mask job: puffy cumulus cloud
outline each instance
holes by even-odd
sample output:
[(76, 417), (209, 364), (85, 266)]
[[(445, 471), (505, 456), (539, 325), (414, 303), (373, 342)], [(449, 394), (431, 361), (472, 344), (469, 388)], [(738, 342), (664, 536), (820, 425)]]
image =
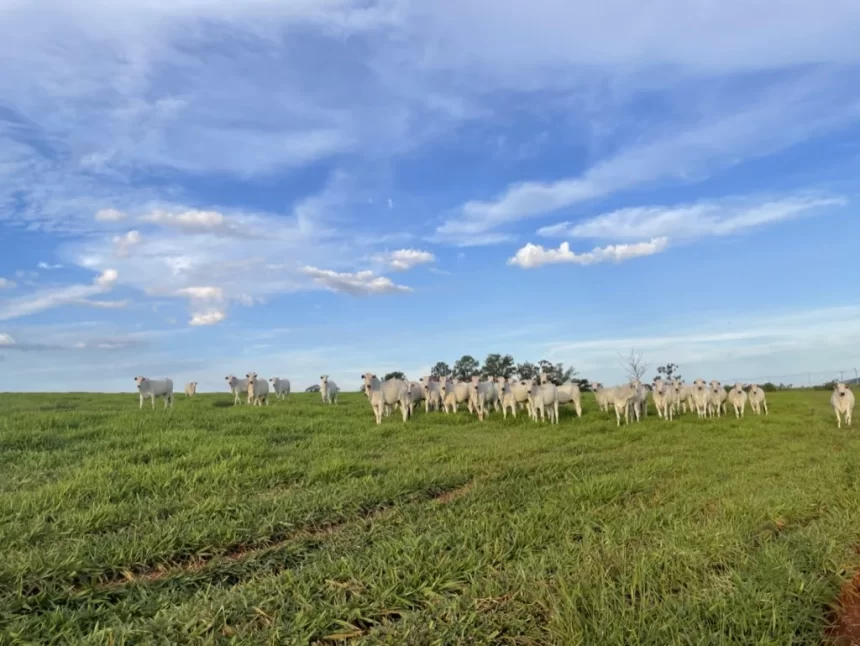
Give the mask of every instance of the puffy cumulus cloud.
[(404, 293), (413, 291), (410, 287), (394, 284), (389, 278), (375, 275), (372, 271), (366, 270), (353, 273), (344, 273), (316, 268), (311, 266), (306, 266), (303, 270), (305, 274), (311, 277), (315, 283), (333, 292), (346, 293), (358, 296), (397, 293)]
[(668, 247), (668, 238), (656, 238), (646, 242), (627, 244), (621, 244), (595, 248), (589, 252), (579, 253), (571, 251), (568, 241), (561, 243), (558, 249), (546, 249), (542, 246), (529, 243), (517, 251), (516, 255), (508, 260), (508, 264), (527, 269), (549, 264), (559, 264), (566, 263), (584, 265), (588, 265), (606, 262), (619, 262), (640, 257), (653, 255), (661, 252)]
[(206, 311), (193, 314), (189, 322), (190, 325), (195, 326), (205, 326), (214, 325), (222, 321), (226, 315), (223, 311), (212, 309)]
[(734, 199), (715, 202), (704, 201), (688, 205), (635, 207), (619, 209), (578, 223), (564, 222), (539, 229), (538, 234), (547, 237), (568, 237), (627, 240), (660, 237), (691, 240), (706, 237), (736, 235), (754, 228), (767, 226), (809, 215), (814, 215), (844, 206), (848, 203), (844, 197), (796, 196), (787, 196), (779, 198), (754, 201), (749, 199)]
[(114, 236), (112, 239), (115, 249), (116, 256), (122, 257), (127, 256), (131, 249), (141, 243), (141, 234), (136, 230), (132, 230), (121, 236)]
[(118, 271), (116, 269), (108, 268), (103, 271), (95, 280), (96, 285), (104, 289), (110, 289), (119, 277)]
[(16, 342), (12, 336), (6, 333), (0, 333), (0, 346), (10, 346), (15, 345)]
[(0, 289), (10, 289), (16, 286), (15, 282), (9, 279), (0, 276)]
[(435, 262), (435, 255), (428, 251), (413, 249), (402, 249), (375, 255), (373, 259), (378, 262), (386, 264), (392, 269), (396, 271), (405, 271), (413, 268), (419, 265)]
[(118, 222), (123, 220), (127, 217), (125, 213), (116, 209), (110, 208), (105, 208), (97, 211), (95, 215), (96, 221), (103, 222)]
[(37, 290), (26, 295), (3, 302), (0, 306), (0, 320), (12, 319), (36, 313), (61, 306), (79, 304), (92, 296), (106, 292), (111, 290), (119, 277), (117, 270), (109, 268), (101, 272), (90, 285), (82, 284), (76, 284)]

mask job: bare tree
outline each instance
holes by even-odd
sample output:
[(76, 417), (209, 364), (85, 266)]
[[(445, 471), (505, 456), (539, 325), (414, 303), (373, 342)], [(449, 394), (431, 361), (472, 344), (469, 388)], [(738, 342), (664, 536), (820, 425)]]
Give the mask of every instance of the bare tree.
[(631, 349), (630, 354), (626, 357), (618, 355), (630, 381), (637, 381), (641, 382), (647, 371), (649, 364), (644, 361), (641, 353), (636, 353), (635, 349)]

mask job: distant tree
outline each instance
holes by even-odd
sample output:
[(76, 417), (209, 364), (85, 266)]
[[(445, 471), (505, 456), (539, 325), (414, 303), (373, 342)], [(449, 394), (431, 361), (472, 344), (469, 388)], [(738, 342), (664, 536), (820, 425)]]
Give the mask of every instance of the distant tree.
[(430, 376), (439, 379), (446, 377), (452, 373), (450, 366), (446, 363), (441, 361), (435, 364), (431, 369)]
[(679, 367), (677, 364), (671, 363), (667, 363), (666, 365), (657, 367), (658, 378), (659, 377), (666, 381), (670, 381), (674, 379), (682, 380), (682, 376), (678, 373)]
[(383, 379), (384, 382), (390, 379), (396, 379), (405, 380), (406, 378), (403, 372), (399, 371), (395, 371), (386, 374)]
[(538, 365), (539, 371), (547, 376), (552, 383), (559, 385), (572, 380), (576, 373), (573, 367), (565, 369), (562, 363), (553, 364), (547, 360), (541, 360)]
[(453, 365), (453, 375), (456, 380), (468, 381), (474, 376), (480, 375), (480, 363), (470, 355), (464, 355)]
[(644, 361), (641, 353), (637, 354), (635, 349), (631, 349), (630, 354), (626, 357), (619, 355), (624, 368), (630, 381), (637, 381), (641, 382), (647, 371), (649, 364)]
[(586, 379), (573, 379), (574, 383), (578, 384), (581, 392), (591, 392), (591, 382)]
[(489, 354), (485, 360), (483, 368), (483, 374), (487, 377), (492, 378), (501, 377), (510, 378), (515, 373), (516, 367), (513, 357), (509, 354), (504, 355), (498, 354)]
[(305, 389), (305, 392), (312, 393), (319, 392), (320, 390), (320, 385), (316, 384)]
[(516, 372), (517, 375), (520, 380), (530, 380), (536, 378), (539, 373), (539, 369), (533, 364), (529, 362), (525, 362), (516, 366)]
[(765, 392), (774, 392), (778, 389), (776, 385), (771, 382), (767, 382), (761, 385), (761, 389)]

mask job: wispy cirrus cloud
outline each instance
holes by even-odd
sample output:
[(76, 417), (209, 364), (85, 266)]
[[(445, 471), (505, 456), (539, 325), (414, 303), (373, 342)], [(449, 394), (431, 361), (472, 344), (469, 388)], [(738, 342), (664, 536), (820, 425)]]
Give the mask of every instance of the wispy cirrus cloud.
[(15, 281), (0, 276), (0, 289), (11, 289), (17, 286)]
[(438, 239), (451, 241), (497, 235), (498, 229), (517, 221), (544, 216), (559, 210), (658, 182), (685, 183), (701, 180), (713, 172), (746, 160), (762, 157), (860, 120), (860, 93), (844, 92), (836, 102), (838, 109), (828, 110), (822, 100), (824, 88), (832, 89), (832, 79), (812, 76), (789, 85), (779, 86), (741, 106), (719, 106), (711, 119), (667, 124), (665, 132), (624, 145), (614, 153), (588, 166), (581, 174), (549, 181), (526, 181), (513, 183), (493, 199), (468, 201), (436, 228)]
[(549, 264), (569, 264), (588, 265), (606, 262), (620, 262), (636, 258), (657, 254), (665, 250), (668, 245), (668, 238), (653, 238), (649, 241), (629, 244), (619, 244), (595, 248), (590, 251), (579, 253), (572, 251), (568, 242), (562, 242), (558, 249), (546, 249), (542, 246), (529, 243), (519, 249), (515, 255), (508, 260), (508, 264), (518, 266), (524, 269), (534, 268)]
[(115, 269), (107, 268), (95, 278), (92, 284), (76, 284), (53, 288), (41, 289), (29, 294), (0, 303), (0, 320), (7, 320), (22, 317), (61, 306), (85, 303), (88, 297), (107, 292), (113, 287), (118, 278), (118, 273)]
[(849, 200), (840, 196), (791, 196), (783, 198), (759, 201), (739, 200), (705, 201), (687, 205), (634, 207), (620, 209), (578, 222), (564, 222), (539, 229), (538, 234), (545, 237), (566, 237), (623, 240), (665, 237), (672, 239), (689, 240), (705, 237), (734, 235), (756, 228), (811, 215), (819, 214), (826, 210), (845, 206)]
[[(698, 377), (722, 379), (728, 383), (736, 378), (749, 378), (768, 373), (789, 381), (788, 372), (796, 382), (807, 383), (807, 374), (798, 375), (798, 365), (805, 365), (815, 372), (836, 368), (845, 369), (858, 355), (845, 350), (860, 342), (860, 306), (846, 306), (791, 311), (782, 313), (745, 311), (740, 318), (742, 325), (726, 326), (725, 321), (734, 318), (729, 314), (719, 321), (688, 326), (674, 326), (671, 333), (595, 336), (575, 341), (553, 341), (544, 350), (551, 360), (569, 361), (573, 356), (578, 367), (605, 378), (605, 372), (620, 380), (624, 378), (623, 369), (617, 368), (619, 352), (626, 352), (633, 348), (642, 353), (655, 366), (671, 361), (681, 365), (684, 376), (689, 382)], [(820, 380), (825, 381), (834, 377), (830, 374)]]

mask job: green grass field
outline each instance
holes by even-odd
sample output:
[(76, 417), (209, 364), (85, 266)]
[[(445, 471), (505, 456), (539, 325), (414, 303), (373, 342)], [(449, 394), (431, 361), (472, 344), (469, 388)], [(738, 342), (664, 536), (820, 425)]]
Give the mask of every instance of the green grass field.
[(566, 409), (557, 427), (493, 416), (483, 425), (467, 415), (420, 414), (407, 426), (395, 415), (377, 427), (364, 397), (349, 393), (338, 407), (322, 407), (317, 395), (299, 395), (266, 408), (232, 407), (230, 394), (178, 398), (173, 411), (139, 409), (136, 395), (0, 395), (0, 548), (0, 643), (63, 644), (221, 643), (502, 644), (820, 644), (840, 585), (860, 562), (860, 430), (837, 430), (827, 391), (769, 394), (770, 417), (703, 421), (690, 414), (669, 425), (655, 418), (621, 429), (585, 395), (585, 418), (578, 420)]

